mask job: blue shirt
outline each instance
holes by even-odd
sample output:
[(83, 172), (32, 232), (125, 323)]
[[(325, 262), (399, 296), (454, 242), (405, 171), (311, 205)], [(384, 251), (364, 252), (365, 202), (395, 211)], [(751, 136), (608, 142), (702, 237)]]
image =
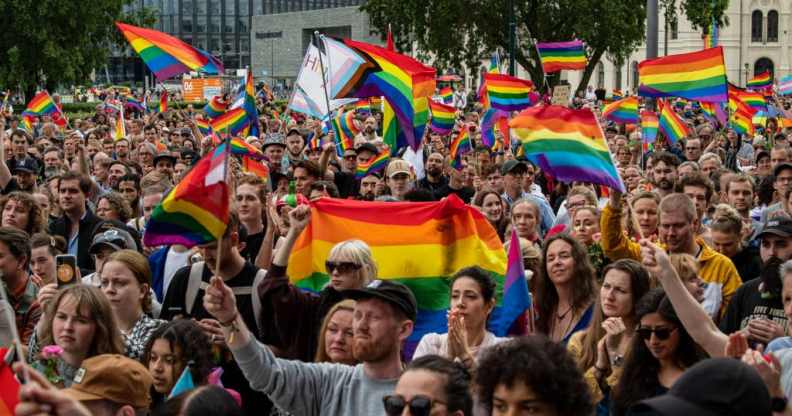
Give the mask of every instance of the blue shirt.
[[(540, 215), (540, 225), (541, 235), (544, 236), (553, 225), (555, 221), (555, 216), (552, 209), (547, 201), (532, 194), (524, 191), (518, 199), (525, 199), (534, 203), (539, 207)], [(505, 191), (502, 195), (502, 198), (510, 208), (514, 201)]]

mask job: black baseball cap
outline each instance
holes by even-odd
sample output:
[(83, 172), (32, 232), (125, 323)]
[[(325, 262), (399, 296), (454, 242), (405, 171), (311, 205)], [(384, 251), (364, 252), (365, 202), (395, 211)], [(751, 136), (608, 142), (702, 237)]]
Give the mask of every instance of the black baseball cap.
[(357, 289), (349, 289), (343, 292), (347, 298), (358, 300), (377, 298), (387, 302), (395, 306), (404, 312), (411, 321), (415, 322), (417, 317), (417, 302), (413, 293), (408, 287), (401, 283), (389, 280), (374, 280), (368, 284), (365, 288)]
[(34, 158), (30, 157), (24, 157), (16, 162), (14, 169), (14, 173), (19, 172), (25, 172), (34, 174), (38, 172), (38, 164)]
[(117, 251), (124, 249), (136, 249), (136, 245), (133, 238), (127, 231), (115, 228), (109, 228), (95, 235), (89, 250), (89, 254), (96, 254), (100, 248), (105, 246)]
[(784, 238), (792, 237), (792, 219), (788, 218), (785, 216), (780, 216), (768, 220), (764, 223), (760, 233), (757, 238), (761, 238), (764, 234), (772, 234)]
[(629, 414), (636, 415), (659, 415), (736, 416), (740, 415), (767, 416), (772, 415), (770, 394), (757, 371), (740, 361), (732, 358), (714, 358), (702, 361), (687, 370), (673, 385), (667, 394), (642, 401), (631, 408)]
[(379, 154), (379, 151), (375, 145), (371, 143), (366, 142), (361, 144), (355, 148), (355, 152), (358, 153), (365, 151), (371, 152), (375, 156)]
[(511, 159), (505, 162), (502, 166), (501, 170), (501, 174), (504, 175), (513, 171), (516, 169), (520, 169), (521, 171), (526, 172), (528, 168), (526, 163), (518, 160)]

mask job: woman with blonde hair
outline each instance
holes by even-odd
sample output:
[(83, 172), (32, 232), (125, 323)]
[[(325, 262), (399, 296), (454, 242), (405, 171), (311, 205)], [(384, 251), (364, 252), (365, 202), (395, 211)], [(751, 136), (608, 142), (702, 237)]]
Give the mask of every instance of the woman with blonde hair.
[(687, 253), (669, 254), (671, 263), (677, 274), (682, 281), (686, 288), (699, 303), (703, 302), (705, 298), (704, 294), (707, 284), (699, 277), (698, 273), (700, 269), (700, 264), (697, 258)]
[(101, 354), (121, 354), (123, 350), (123, 342), (109, 301), (98, 289), (87, 285), (74, 284), (55, 291), (41, 291), (38, 300), (42, 306), (43, 314), (29, 342), (28, 358), (36, 369), (47, 375), (49, 379), (59, 386), (67, 387), (71, 386), (83, 360)]
[(152, 333), (166, 321), (151, 318), (152, 299), (151, 294), (151, 272), (147, 258), (134, 250), (121, 250), (111, 254), (100, 270), (100, 288), (110, 302), (111, 307), (123, 337), (127, 356), (134, 359), (141, 360), (145, 351), (146, 346)]
[(281, 248), (277, 250), (267, 275), (258, 291), (263, 309), (260, 319), (260, 340), (264, 343), (272, 346), (278, 356), (290, 359), (297, 359), (307, 362), (313, 361), (317, 350), (320, 326), (332, 307), (339, 302), (345, 299), (344, 290), (362, 288), (377, 276), (378, 270), (370, 249), (367, 244), (360, 240), (347, 240), (337, 244), (331, 249), (325, 263), (326, 275), (314, 276), (312, 294), (290, 283), (286, 273), (288, 259), (296, 240), (310, 221), (310, 206), (300, 205), (289, 212), (289, 228)]
[(353, 356), (352, 350), (353, 338), (352, 315), (354, 310), (355, 300), (348, 299), (337, 303), (331, 307), (322, 323), (319, 333), (317, 349), (314, 362), (326, 362), (353, 365), (357, 364), (357, 360)]

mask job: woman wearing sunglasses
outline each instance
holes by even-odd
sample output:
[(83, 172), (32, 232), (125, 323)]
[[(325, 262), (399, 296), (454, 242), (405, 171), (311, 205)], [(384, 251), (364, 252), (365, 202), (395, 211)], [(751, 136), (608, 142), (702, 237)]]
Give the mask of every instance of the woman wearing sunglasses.
[(266, 344), (271, 345), (279, 357), (309, 362), (313, 361), (316, 353), (321, 324), (330, 309), (337, 303), (345, 299), (344, 290), (361, 288), (377, 277), (377, 268), (369, 248), (362, 240), (349, 240), (336, 244), (331, 250), (325, 264), (328, 282), (324, 289), (315, 294), (306, 292), (290, 283), (286, 273), (289, 256), (297, 238), (310, 221), (310, 207), (306, 205), (299, 205), (288, 213), (289, 228), (281, 248), (277, 250), (267, 275), (259, 290), (262, 305), (261, 326), (261, 340)]
[(625, 354), (631, 343), (637, 323), (635, 305), (650, 289), (649, 274), (638, 262), (631, 259), (621, 259), (604, 267), (604, 279), (600, 289), (591, 324), (587, 330), (579, 332), (572, 336), (568, 345), (568, 349), (580, 368), (591, 390), (594, 401), (598, 406), (598, 414), (607, 414), (609, 406), (609, 393), (620, 377)]
[(650, 290), (636, 305), (636, 318), (639, 323), (629, 353), (626, 358), (622, 375), (614, 390), (612, 414), (616, 416), (625, 415), (630, 406), (642, 400), (664, 394), (684, 372), (688, 368), (704, 358), (704, 354), (690, 336), (678, 318), (671, 303), (661, 288)]
[(461, 365), (441, 356), (433, 355), (427, 355), (413, 360), (402, 374), (392, 394), (383, 397), (386, 416), (400, 416), (404, 414), (404, 409), (408, 408), (408, 414), (414, 416), (467, 416), (472, 415), (472, 402), (470, 386), (471, 376)]

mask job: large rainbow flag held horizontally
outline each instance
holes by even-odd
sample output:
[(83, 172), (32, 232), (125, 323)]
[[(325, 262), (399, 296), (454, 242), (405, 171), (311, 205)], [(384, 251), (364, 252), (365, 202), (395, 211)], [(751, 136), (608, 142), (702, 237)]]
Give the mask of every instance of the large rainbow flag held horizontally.
[(486, 100), (488, 107), (507, 112), (518, 111), (528, 107), (532, 104), (530, 94), (534, 87), (531, 81), (518, 78), (502, 74), (497, 74), (487, 73), (483, 75), (483, 83), (481, 89), (481, 93), (486, 95)]
[[(503, 289), (507, 263), (506, 254), (495, 230), (478, 210), (467, 205), (454, 194), (438, 202), (370, 202), (324, 198), (312, 203), (310, 223), (297, 240), (290, 256), (287, 273), (292, 283), (303, 289), (315, 292), (322, 290), (330, 280), (324, 266), (332, 246), (347, 239), (361, 239), (369, 245), (378, 268), (378, 279), (400, 281), (409, 287), (416, 296), (419, 312), (414, 332), (409, 339), (413, 346), (428, 332), (443, 333), (447, 331), (447, 310), (449, 306), (449, 294), (448, 277), (464, 267), (476, 265), (491, 273), (497, 283), (496, 307), (489, 320), (490, 329), (504, 327), (502, 320), (514, 321), (514, 316), (503, 316), (504, 303)], [(494, 334), (502, 336), (506, 333), (498, 331)]]
[(116, 22), (116, 25), (133, 48), (159, 80), (164, 80), (175, 76), (193, 71), (214, 75), (219, 75), (224, 73), (223, 63), (205, 51), (195, 48), (180, 40), (167, 34), (154, 30)]
[(586, 64), (586, 57), (583, 42), (579, 40), (575, 40), (567, 42), (551, 42), (537, 43), (536, 46), (540, 57), (544, 72), (549, 73), (557, 72), (561, 70), (585, 70)]
[(671, 97), (680, 97), (692, 100), (708, 102), (727, 102), (727, 80), (722, 47), (717, 47), (689, 53), (680, 54), (645, 60), (639, 64), (639, 95), (656, 98)]
[(602, 115), (605, 119), (613, 121), (617, 123), (629, 123), (636, 124), (638, 121), (638, 100), (636, 96), (631, 96), (606, 105), (602, 112)]
[(588, 109), (574, 110), (555, 105), (533, 107), (525, 110), (512, 119), (509, 124), (521, 140), (525, 155), (545, 172), (563, 182), (580, 181), (597, 183), (624, 192), (624, 184), (615, 167), (602, 131), (594, 114)]
[(229, 155), (228, 143), (223, 143), (212, 152), (203, 157), (168, 194), (159, 205), (155, 207), (147, 224), (143, 239), (144, 244), (151, 247), (162, 245), (179, 244), (189, 247), (208, 243), (218, 240), (226, 230), (229, 217), (229, 192), (226, 180), (227, 159)]

